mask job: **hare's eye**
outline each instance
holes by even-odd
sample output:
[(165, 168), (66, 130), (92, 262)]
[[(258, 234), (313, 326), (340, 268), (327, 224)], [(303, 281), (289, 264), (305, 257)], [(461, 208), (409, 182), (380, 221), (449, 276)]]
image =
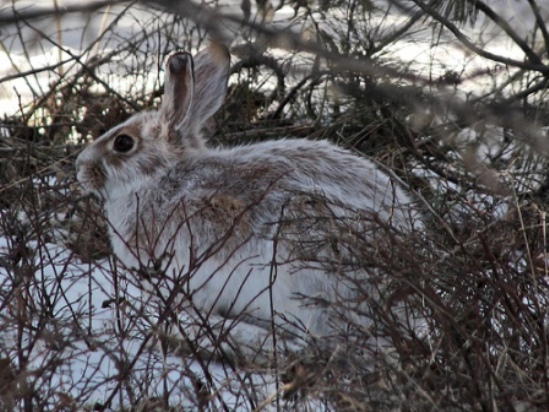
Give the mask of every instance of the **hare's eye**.
[(133, 148), (135, 143), (134, 139), (130, 136), (125, 134), (120, 134), (122, 135), (119, 135), (115, 138), (113, 146), (114, 150), (121, 153), (125, 153), (129, 151)]

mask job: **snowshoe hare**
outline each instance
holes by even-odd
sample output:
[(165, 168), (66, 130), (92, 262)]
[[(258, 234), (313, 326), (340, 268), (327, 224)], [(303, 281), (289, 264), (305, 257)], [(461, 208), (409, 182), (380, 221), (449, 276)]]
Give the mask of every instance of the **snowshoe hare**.
[(374, 163), (328, 142), (299, 139), (282, 139), (229, 148), (208, 148), (201, 133), (204, 124), (222, 105), (227, 89), (230, 57), (225, 47), (211, 46), (193, 57), (186, 52), (176, 52), (168, 58), (165, 68), (165, 91), (159, 111), (139, 113), (107, 132), (86, 148), (76, 160), (77, 177), (83, 188), (103, 198), (114, 252), (123, 265), (132, 271), (150, 293), (160, 293), (177, 312), (190, 303), (208, 318), (236, 319), (263, 331), (275, 329), (284, 336), (323, 336), (334, 332), (334, 324), (341, 324), (333, 316), (340, 309), (332, 309), (332, 303), (353, 297), (354, 277), (368, 278), (367, 273), (353, 257), (345, 240), (356, 230), (356, 239), (374, 239), (379, 228), (394, 228), (398, 231), (408, 231), (412, 228), (410, 199), (400, 186), (377, 168)]

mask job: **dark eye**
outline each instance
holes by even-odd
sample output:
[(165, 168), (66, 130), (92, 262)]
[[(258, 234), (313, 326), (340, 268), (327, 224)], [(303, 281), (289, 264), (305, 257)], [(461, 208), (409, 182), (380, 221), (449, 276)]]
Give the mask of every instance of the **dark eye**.
[(120, 134), (122, 135), (119, 135), (115, 138), (113, 147), (115, 151), (122, 153), (125, 153), (129, 151), (133, 148), (135, 143), (134, 139), (130, 136), (125, 134)]

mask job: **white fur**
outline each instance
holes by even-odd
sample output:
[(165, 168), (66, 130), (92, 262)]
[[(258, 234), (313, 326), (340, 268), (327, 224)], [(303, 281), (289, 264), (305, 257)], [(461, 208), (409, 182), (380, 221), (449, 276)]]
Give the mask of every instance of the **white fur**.
[[(352, 295), (352, 291), (340, 275), (329, 273), (313, 260), (295, 259), (298, 242), (310, 240), (323, 242), (326, 235), (322, 230), (311, 229), (310, 233), (293, 234), (287, 229), (288, 241), (277, 239), (281, 219), (304, 219), (316, 210), (305, 201), (303, 208), (292, 204), (304, 196), (321, 196), (329, 205), (336, 219), (348, 219), (351, 225), (360, 216), (375, 215), (380, 222), (404, 231), (410, 230), (417, 215), (407, 194), (370, 161), (324, 141), (285, 139), (231, 148), (207, 149), (196, 132), (219, 106), (224, 98), (228, 73), (228, 62), (219, 51), (205, 50), (196, 58), (195, 77), (188, 75), (188, 55), (175, 56), (172, 72), (167, 72), (165, 102), (159, 112), (139, 114), (107, 133), (81, 153), (77, 160), (78, 180), (86, 187), (104, 198), (114, 253), (127, 268), (151, 267), (151, 261), (163, 259), (159, 275), (140, 280), (149, 293), (169, 297), (176, 286), (183, 290), (182, 296), (192, 299), (193, 304), (210, 317), (240, 317), (269, 334), (269, 329), (273, 322), (290, 336), (308, 333), (319, 336), (331, 333), (329, 306), (304, 301), (301, 296), (332, 302)], [(219, 228), (215, 208), (210, 218), (200, 221), (200, 205), (220, 200), (234, 202), (237, 215), (248, 219), (240, 226), (246, 239), (222, 247), (198, 265), (192, 262), (213, 245), (226, 229)], [(128, 133), (139, 129), (139, 148), (127, 154), (113, 153), (112, 141), (118, 133)], [(137, 227), (141, 233), (150, 232), (150, 242), (141, 240), (139, 245), (131, 237)], [(172, 303), (177, 310), (184, 310), (188, 302), (180, 298)], [(93, 169), (104, 171), (105, 179), (91, 179)], [(190, 90), (193, 96), (177, 96), (178, 90)], [(190, 107), (177, 107), (178, 100), (190, 102)], [(233, 212), (221, 202), (220, 213)], [(362, 273), (346, 273), (352, 276), (366, 276)], [(173, 132), (179, 135), (178, 141), (173, 141)], [(157, 161), (156, 169), (149, 167)], [(188, 131), (180, 129), (182, 123)]]

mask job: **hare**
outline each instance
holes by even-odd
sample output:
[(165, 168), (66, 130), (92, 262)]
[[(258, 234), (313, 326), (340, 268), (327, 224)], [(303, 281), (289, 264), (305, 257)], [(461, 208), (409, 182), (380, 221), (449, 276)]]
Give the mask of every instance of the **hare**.
[(281, 337), (322, 337), (334, 332), (331, 303), (353, 296), (353, 276), (368, 278), (363, 270), (357, 267), (343, 240), (351, 227), (373, 240), (380, 226), (408, 232), (412, 227), (411, 218), (414, 214), (410, 198), (399, 184), (378, 169), (373, 162), (326, 141), (311, 141), (303, 139), (284, 139), (228, 148), (208, 148), (202, 135), (204, 123), (221, 107), (226, 95), (230, 60), (229, 52), (221, 46), (210, 46), (193, 57), (185, 52), (176, 52), (167, 58), (163, 101), (158, 111), (139, 113), (104, 134), (82, 151), (76, 160), (77, 178), (84, 190), (102, 197), (109, 226), (113, 251), (126, 268), (131, 269), (148, 293), (159, 293), (174, 311), (183, 311), (188, 303), (210, 319), (237, 319), (264, 332), (276, 328)]

